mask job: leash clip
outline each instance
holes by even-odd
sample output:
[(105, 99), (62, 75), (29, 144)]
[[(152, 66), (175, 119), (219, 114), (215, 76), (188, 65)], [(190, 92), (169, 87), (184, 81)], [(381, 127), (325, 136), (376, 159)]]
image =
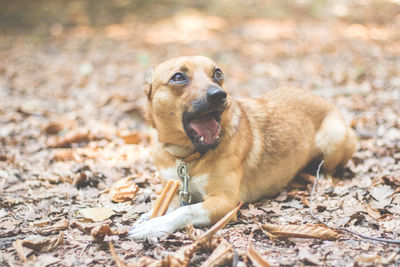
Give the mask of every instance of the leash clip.
[(190, 179), (189, 173), (188, 172), (188, 168), (186, 163), (182, 161), (180, 161), (178, 166), (177, 169), (177, 173), (183, 185), (183, 189), (179, 191), (179, 199), (182, 207), (190, 204), (191, 200), (191, 195), (189, 192), (189, 187), (188, 183)]

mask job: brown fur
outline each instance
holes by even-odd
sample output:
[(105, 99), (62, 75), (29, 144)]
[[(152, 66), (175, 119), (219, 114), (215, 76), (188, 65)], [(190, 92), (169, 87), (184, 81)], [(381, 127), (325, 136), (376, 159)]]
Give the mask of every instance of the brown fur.
[[(355, 137), (351, 129), (346, 125), (340, 113), (336, 107), (320, 97), (300, 88), (283, 88), (267, 92), (264, 96), (255, 99), (233, 100), (228, 96), (228, 107), (221, 116), (222, 137), (218, 147), (205, 153), (201, 158), (188, 164), (190, 175), (194, 179), (207, 173), (208, 177), (203, 205), (210, 213), (212, 223), (234, 208), (240, 200), (247, 202), (255, 201), (265, 196), (276, 194), (300, 171), (304, 169), (313, 159), (322, 158), (326, 161), (323, 168), (326, 173), (332, 173), (348, 161), (355, 149)], [(216, 64), (206, 57), (181, 57), (164, 62), (155, 69), (151, 79), (146, 83), (145, 90), (148, 97), (148, 119), (158, 133), (158, 142), (155, 147), (154, 156), (155, 163), (159, 169), (176, 167), (177, 158), (184, 157), (194, 152), (195, 148), (183, 129), (182, 122), (182, 112), (190, 109), (193, 100), (204, 95), (209, 85), (214, 83), (211, 77)], [(177, 71), (184, 71), (190, 79), (188, 86), (179, 86), (168, 84), (169, 79)]]

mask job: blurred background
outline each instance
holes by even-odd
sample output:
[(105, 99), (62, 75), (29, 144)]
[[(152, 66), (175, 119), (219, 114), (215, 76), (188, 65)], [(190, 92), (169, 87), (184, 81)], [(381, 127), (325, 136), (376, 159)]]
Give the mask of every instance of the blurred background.
[[(362, 83), (372, 75), (387, 74), (398, 67), (398, 62), (392, 58), (399, 53), (400, 0), (302, 0), (284, 1), (264, 0), (184, 1), (168, 0), (164, 1), (116, 0), (109, 1), (83, 0), (40, 0), (34, 1), (2, 0), (0, 4), (0, 47), (2, 54), (1, 73), (13, 77), (10, 82), (15, 90), (29, 90), (18, 85), (26, 79), (31, 83), (30, 88), (51, 88), (51, 92), (74, 88), (108, 90), (136, 90), (140, 85), (145, 69), (171, 57), (198, 54), (209, 56), (224, 66), (228, 84), (232, 91), (241, 88), (237, 93), (247, 95), (257, 95), (268, 89), (288, 82), (315, 89), (331, 87), (339, 88), (350, 83)], [(383, 81), (379, 80), (370, 85), (380, 87)], [(383, 67), (380, 63), (382, 58), (388, 58)], [(4, 64), (10, 60), (14, 64)]]
[[(107, 1), (87, 0), (38, 0), (34, 1), (2, 0), (0, 4), (0, 115), (4, 115), (3, 122), (9, 122), (12, 113), (17, 122), (21, 113), (39, 115), (40, 120), (50, 120), (64, 117), (79, 118), (81, 125), (93, 121), (112, 125), (120, 128), (141, 129), (144, 100), (142, 89), (143, 77), (146, 69), (172, 57), (187, 55), (202, 55), (209, 56), (221, 65), (226, 77), (225, 85), (236, 96), (257, 96), (273, 88), (287, 84), (305, 87), (336, 102), (344, 111), (348, 119), (359, 132), (377, 131), (380, 122), (376, 119), (383, 110), (378, 108), (390, 106), (395, 114), (398, 110), (400, 78), (400, 1), (396, 0), (284, 0), (280, 1), (268, 0), (181, 1), (171, 0), (160, 1), (118, 0)], [(3, 128), (3, 136), (9, 132)]]
[(80, 124), (105, 124), (124, 129), (141, 129), (143, 125), (143, 107), (145, 99), (141, 89), (145, 70), (171, 57), (186, 55), (202, 55), (209, 56), (221, 65), (226, 77), (225, 85), (236, 96), (257, 96), (273, 88), (284, 85), (297, 85), (307, 88), (336, 102), (344, 111), (348, 119), (359, 132), (377, 132), (380, 121), (376, 119), (382, 110), (374, 110), (384, 106), (395, 108), (393, 112), (398, 112), (400, 76), (400, 0), (301, 0), (285, 1), (263, 0), (185, 1), (167, 0), (163, 1), (115, 0), (110, 1), (82, 0), (39, 0), (35, 1), (1, 0), (0, 8), (0, 114), (5, 116), (4, 122), (8, 122), (11, 113), (17, 122), (21, 113), (39, 115), (40, 120), (57, 120), (61, 116), (80, 120)]
[[(347, 118), (360, 133), (377, 132), (380, 121), (376, 119), (382, 111), (383, 106), (394, 108), (394, 114), (399, 110), (400, 62), (400, 1), (396, 0), (284, 0), (280, 1), (268, 0), (181, 1), (173, 0), (156, 1), (126, 0), (101, 1), (95, 0), (38, 0), (34, 1), (2, 0), (0, 4), (0, 115), (4, 116), (3, 122), (9, 122), (11, 114), (17, 123), (24, 114), (35, 114), (39, 121), (57, 120), (61, 117), (78, 118), (81, 124), (105, 124), (124, 129), (140, 129), (144, 126), (142, 118), (145, 99), (141, 89), (145, 70), (171, 57), (186, 55), (202, 55), (209, 56), (221, 65), (226, 77), (225, 85), (236, 96), (257, 96), (273, 88), (287, 84), (305, 87), (336, 102), (343, 110)], [(11, 130), (3, 127), (3, 135), (7, 135)]]

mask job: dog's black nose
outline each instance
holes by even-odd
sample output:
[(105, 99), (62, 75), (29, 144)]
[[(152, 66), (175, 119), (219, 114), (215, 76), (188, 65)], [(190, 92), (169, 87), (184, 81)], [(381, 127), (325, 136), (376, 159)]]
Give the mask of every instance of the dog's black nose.
[(220, 88), (216, 87), (213, 87), (207, 91), (206, 96), (208, 102), (213, 104), (217, 104), (225, 102), (227, 95), (227, 93)]

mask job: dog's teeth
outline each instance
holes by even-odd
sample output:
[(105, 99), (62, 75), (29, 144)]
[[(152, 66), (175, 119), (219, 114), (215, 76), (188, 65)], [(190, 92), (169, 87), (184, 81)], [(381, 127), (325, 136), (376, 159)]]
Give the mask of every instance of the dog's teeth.
[(201, 136), (200, 139), (201, 142), (204, 142), (204, 136)]

